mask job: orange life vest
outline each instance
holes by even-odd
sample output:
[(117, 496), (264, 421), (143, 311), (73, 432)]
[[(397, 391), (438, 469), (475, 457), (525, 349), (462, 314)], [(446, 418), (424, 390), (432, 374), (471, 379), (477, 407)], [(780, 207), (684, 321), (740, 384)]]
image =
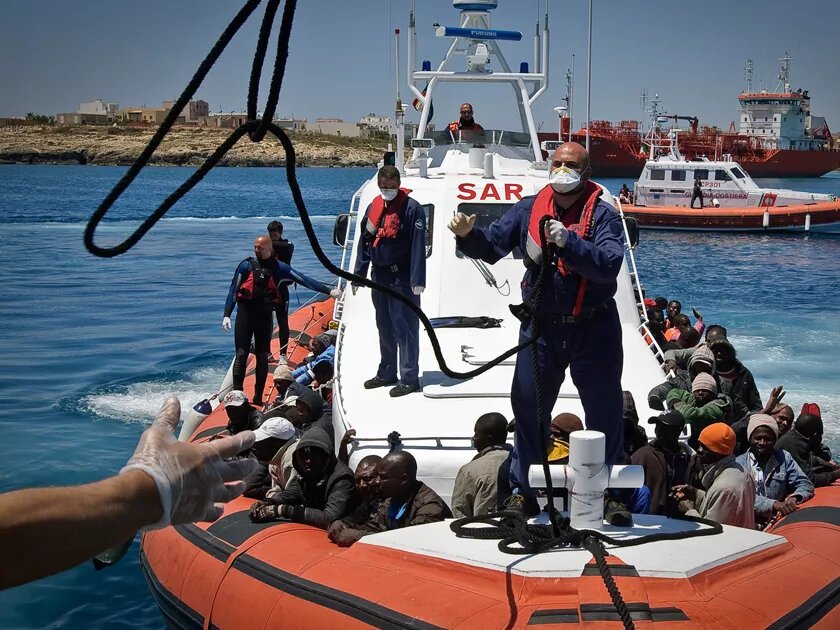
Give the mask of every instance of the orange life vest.
[(457, 120), (449, 124), (448, 130), (452, 132), (456, 132), (460, 130), (466, 131), (483, 132), (484, 130), (482, 126), (474, 122), (472, 127), (468, 128), (460, 128), (460, 120)]
[[(540, 226), (543, 218), (547, 216), (552, 219), (559, 220), (554, 203), (554, 191), (550, 185), (546, 185), (538, 194), (532, 207), (529, 222), (528, 236), (526, 240), (526, 255), (531, 264), (539, 265), (542, 261)], [(578, 223), (568, 226), (568, 230), (574, 232), (581, 239), (590, 240), (594, 221), (594, 209), (602, 193), (602, 189), (591, 181), (587, 181), (584, 186), (583, 196), (585, 203)], [(572, 315), (578, 316), (582, 313), (583, 300), (588, 282), (586, 278), (582, 277), (580, 283)], [(556, 263), (558, 271), (564, 277), (575, 272), (562, 257), (558, 257)]]
[(368, 236), (373, 239), (372, 246), (377, 246), (380, 239), (385, 238), (396, 238), (400, 225), (400, 215), (408, 200), (408, 194), (412, 191), (401, 187), (396, 197), (385, 206), (385, 202), (381, 195), (377, 196), (371, 203), (366, 225), (366, 231)]
[(237, 300), (248, 301), (259, 298), (254, 292), (261, 286), (266, 303), (278, 304), (280, 299), (278, 287), (271, 272), (263, 268), (261, 264), (254, 258), (249, 258), (248, 260), (251, 266), (251, 271), (243, 281), (237, 290), (236, 297)]

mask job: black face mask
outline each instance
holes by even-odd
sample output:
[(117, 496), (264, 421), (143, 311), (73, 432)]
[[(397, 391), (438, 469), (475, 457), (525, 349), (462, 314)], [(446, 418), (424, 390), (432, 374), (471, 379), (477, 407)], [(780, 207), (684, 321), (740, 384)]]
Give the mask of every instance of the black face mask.
[(461, 114), (459, 121), (460, 126), (465, 127), (469, 127), (473, 125), (473, 121), (472, 117), (466, 117), (462, 115)]

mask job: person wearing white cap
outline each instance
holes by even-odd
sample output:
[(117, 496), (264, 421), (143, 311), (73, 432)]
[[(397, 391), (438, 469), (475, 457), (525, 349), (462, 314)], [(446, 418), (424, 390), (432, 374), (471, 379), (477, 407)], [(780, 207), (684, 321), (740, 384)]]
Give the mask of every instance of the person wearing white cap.
[(691, 436), (688, 443), (696, 448), (698, 436), (702, 429), (711, 424), (722, 420), (730, 402), (726, 397), (718, 396), (717, 383), (712, 375), (702, 372), (695, 376), (692, 382), (692, 391), (688, 392), (682, 389), (674, 388), (668, 394), (666, 400), (668, 409), (675, 409), (681, 412), (691, 427)]
[(243, 391), (238, 390), (232, 390), (226, 394), (222, 401), (228, 418), (227, 429), (230, 434), (235, 434), (247, 429), (254, 430), (262, 424), (264, 420), (262, 412), (252, 406)]
[(814, 486), (789, 452), (775, 448), (779, 433), (778, 424), (772, 416), (764, 414), (753, 414), (750, 418), (747, 430), (749, 449), (735, 460), (749, 473), (755, 484), (756, 495), (755, 504), (756, 521), (763, 523), (769, 522), (775, 514), (786, 515), (796, 510), (800, 504), (814, 496)]

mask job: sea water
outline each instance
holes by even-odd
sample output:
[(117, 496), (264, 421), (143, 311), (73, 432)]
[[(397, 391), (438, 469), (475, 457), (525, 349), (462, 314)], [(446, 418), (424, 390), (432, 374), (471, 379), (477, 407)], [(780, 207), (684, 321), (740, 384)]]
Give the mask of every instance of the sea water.
[[(185, 407), (212, 393), (223, 377), (232, 355), (233, 339), (220, 328), (225, 297), (235, 265), (250, 254), (253, 240), (275, 218), (284, 222), (285, 236), (296, 243), (294, 267), (314, 277), (330, 282), (309, 248), (280, 169), (215, 169), (128, 254), (112, 259), (93, 258), (82, 245), (85, 220), (126, 169), (120, 167), (0, 166), (0, 388), (0, 492), (24, 487), (85, 483), (113, 474), (123, 465), (166, 394), (177, 394)], [(710, 323), (725, 324), (741, 358), (754, 374), (764, 400), (773, 385), (784, 384), (787, 400), (797, 412), (804, 402), (819, 402), (827, 419), (827, 442), (840, 449), (840, 266), (840, 237), (815, 235), (733, 235), (643, 231), (636, 256), (647, 295), (681, 299), (686, 313), (695, 305)], [(160, 627), (164, 625), (140, 572), (137, 541), (117, 566), (97, 573), (88, 563), (54, 577), (0, 593), (0, 628)], [(330, 241), (335, 214), (346, 211), (352, 194), (374, 169), (300, 169), (298, 175), (320, 241), (334, 262), (341, 257)], [(111, 212), (97, 232), (97, 244), (114, 245), (131, 232), (147, 214), (193, 171), (185, 168), (147, 168)], [(840, 176), (831, 175), (816, 179), (761, 181), (762, 185), (840, 194)], [(292, 309), (312, 295), (302, 287), (292, 294)], [(603, 182), (615, 193), (625, 180), (607, 180)]]

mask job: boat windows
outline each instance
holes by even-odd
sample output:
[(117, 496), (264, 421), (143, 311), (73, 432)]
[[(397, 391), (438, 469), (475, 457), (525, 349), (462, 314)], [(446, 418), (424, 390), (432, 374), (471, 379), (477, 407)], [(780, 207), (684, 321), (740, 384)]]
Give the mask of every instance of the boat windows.
[(426, 258), (430, 257), (432, 252), (433, 240), (434, 204), (423, 204), (422, 207), (424, 211), (426, 220), (425, 244), (426, 252)]
[(447, 129), (442, 131), (426, 132), (423, 137), (433, 139), (436, 146), (446, 146), (462, 144), (470, 145), (480, 143), (488, 146), (530, 147), (531, 136), (527, 133), (493, 129), (486, 129), (482, 131), (473, 131), (463, 130), (451, 132)]
[(694, 179), (709, 180), (709, 169), (696, 169), (694, 172)]
[[(462, 203), (458, 205), (457, 211), (469, 215), (476, 215), (475, 227), (485, 228), (495, 221), (502, 217), (513, 204), (487, 203)], [(523, 255), (521, 250), (518, 245), (513, 249), (512, 254), (515, 259), (522, 259)], [(464, 257), (463, 253), (456, 248), (456, 255), (460, 258)]]
[(650, 169), (650, 180), (658, 181), (661, 180), (665, 180), (665, 169)]
[(745, 177), (744, 173), (737, 167), (733, 167), (731, 173), (738, 179), (744, 179)]
[(686, 181), (686, 171), (682, 170), (671, 170), (671, 181)]
[(731, 181), (730, 177), (726, 170), (722, 169), (715, 169), (715, 181)]

